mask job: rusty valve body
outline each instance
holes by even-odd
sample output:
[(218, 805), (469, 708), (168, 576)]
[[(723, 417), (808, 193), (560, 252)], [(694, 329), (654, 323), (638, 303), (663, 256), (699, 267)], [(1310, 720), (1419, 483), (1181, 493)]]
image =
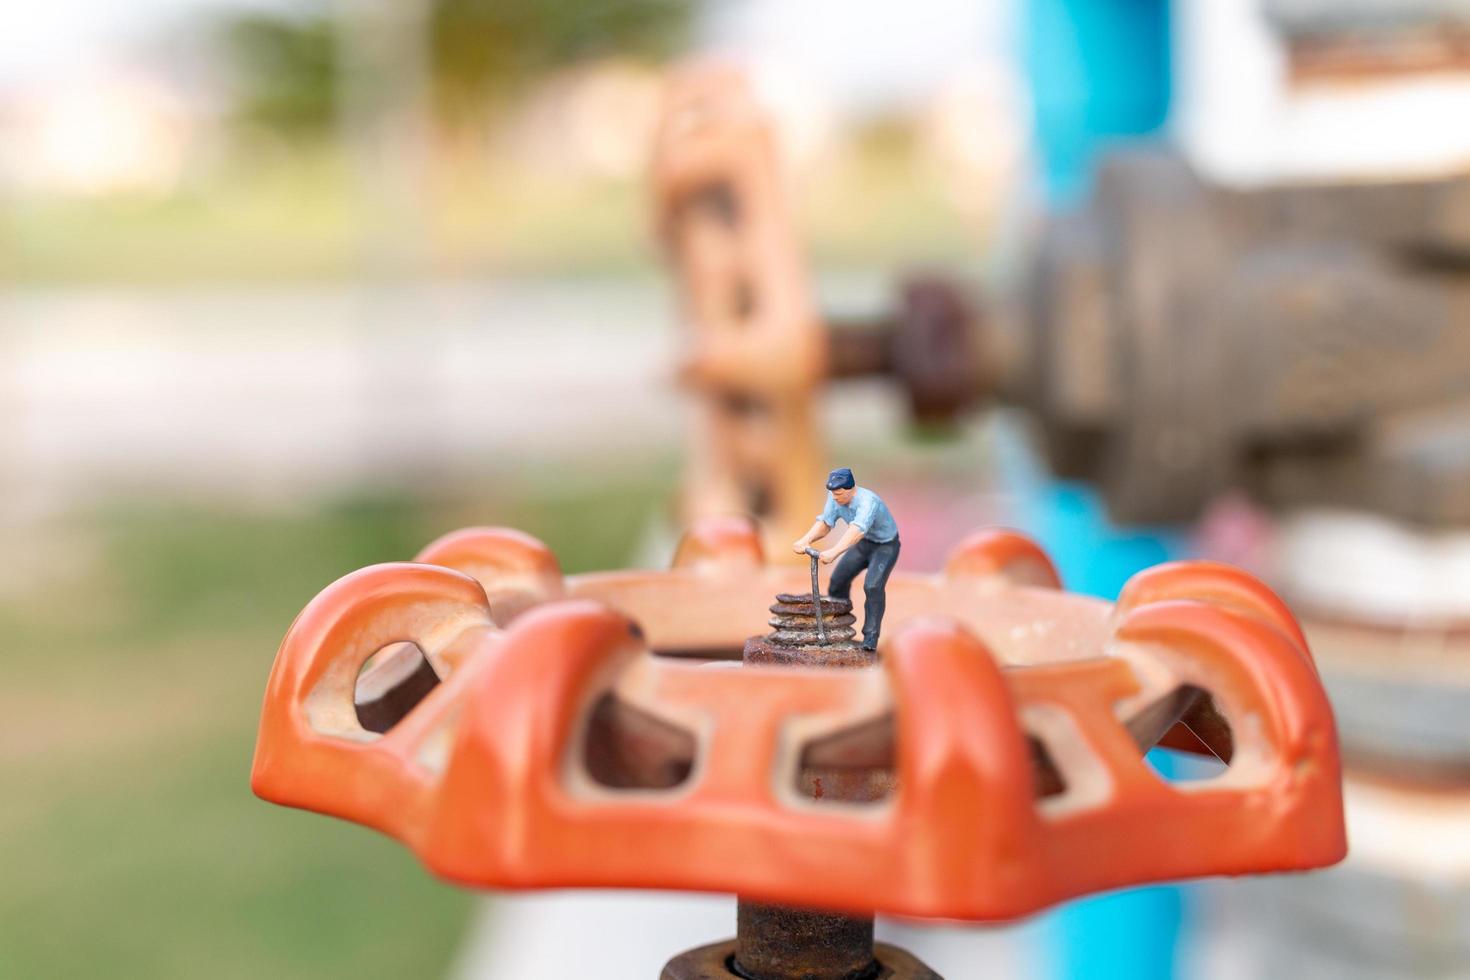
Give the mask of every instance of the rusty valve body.
[(1223, 488), (1241, 488), (1273, 508), (1326, 504), (1369, 510), (1415, 522), (1463, 524), (1470, 520), (1470, 470), (1462, 449), (1470, 375), (1470, 178), (1280, 185), (1239, 190), (1206, 183), (1178, 155), (1136, 151), (1110, 153), (1101, 166), (1095, 192), (1083, 211), (1052, 218), (1042, 237), (1003, 394), (1030, 409), (1042, 432), (1052, 467), (1062, 476), (1096, 482), (1116, 519), (1144, 524), (1193, 519)]
[[(745, 975), (737, 972), (734, 965), (738, 941), (730, 940), (691, 950), (677, 957), (665, 966), (660, 980), (745, 980)], [(898, 947), (883, 943), (873, 943), (874, 956), (872, 965), (855, 974), (841, 980), (942, 980), (939, 976), (910, 953)], [(798, 973), (787, 972), (782, 978), (792, 977), (804, 980), (813, 976), (826, 980), (822, 974)]]
[[(881, 963), (875, 948), (872, 916), (850, 916), (742, 900), (738, 904), (736, 945), (731, 967), (748, 980), (871, 980), (883, 976), (939, 977), (914, 961), (921, 973), (895, 974)], [(748, 639), (743, 651), (746, 664), (778, 664), (822, 668), (865, 667), (877, 662), (877, 652), (863, 651), (855, 644), (851, 601), (821, 595), (817, 549), (804, 549), (810, 561), (811, 593), (805, 596), (780, 592), (771, 608), (773, 633)], [(814, 800), (830, 799), (867, 803), (885, 797), (891, 790), (889, 771), (867, 768), (817, 771), (806, 765), (801, 772), (802, 790)], [(678, 980), (677, 967), (680, 957), (666, 967), (663, 980)], [(699, 956), (701, 949), (685, 955)]]
[[(774, 629), (770, 633), (749, 638), (744, 645), (743, 659), (748, 663), (817, 665), (826, 666), (864, 666), (876, 662), (876, 653), (861, 650), (855, 640), (855, 621), (850, 600), (822, 596), (818, 603), (808, 594), (779, 593), (769, 609), (771, 616), (768, 622)], [(823, 617), (824, 642), (818, 631), (817, 610)]]
[(893, 381), (904, 393), (912, 420), (927, 426), (946, 427), (985, 399), (988, 373), (995, 370), (982, 348), (984, 324), (979, 306), (970, 300), (962, 283), (931, 272), (905, 276), (899, 283), (897, 299), (888, 313), (868, 320), (830, 316), (823, 319), (828, 330), (828, 370), (833, 379), (880, 377)]
[[(805, 570), (767, 564), (748, 522), (701, 523), (681, 543), (672, 569), (565, 576), (544, 544), (506, 529), (469, 529), (431, 544), (418, 561), (365, 568), (330, 586), (297, 617), (278, 652), (263, 709), (251, 785), (263, 798), (369, 824), (405, 842), (434, 872), (465, 885), (500, 888), (632, 887), (737, 893), (757, 930), (740, 938), (753, 965), (795, 915), (843, 916), (838, 953), (868, 942), (862, 920), (875, 913), (975, 921), (1007, 920), (1091, 891), (1171, 878), (1323, 867), (1345, 853), (1337, 743), (1330, 711), (1297, 623), (1275, 596), (1244, 572), (1207, 562), (1164, 566), (1134, 577), (1115, 605), (1061, 592), (1044, 553), (1014, 532), (983, 531), (962, 542), (939, 575), (895, 572), (888, 585), (892, 628), (879, 667), (821, 670), (755, 663), (724, 671), (689, 660), (687, 652), (737, 649), (751, 614), (775, 592), (800, 596)], [(416, 701), (382, 713), (393, 692), (374, 690), (370, 729), (353, 703), (363, 665), (379, 651), (407, 642), (418, 648), (438, 680)], [(1228, 759), (1225, 774), (1187, 788), (1164, 783), (1140, 757), (1156, 744)], [(927, 973), (878, 947), (879, 977), (933, 978)], [(411, 680), (421, 672), (393, 658), (394, 675)], [(699, 954), (722, 964), (738, 944)]]

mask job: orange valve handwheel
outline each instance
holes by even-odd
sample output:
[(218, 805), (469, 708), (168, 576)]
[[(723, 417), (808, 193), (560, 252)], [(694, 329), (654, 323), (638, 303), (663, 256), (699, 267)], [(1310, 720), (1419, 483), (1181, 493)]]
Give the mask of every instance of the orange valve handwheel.
[[(1242, 570), (1201, 561), (1164, 565), (1135, 576), (1115, 605), (1060, 590), (1046, 554), (1014, 531), (984, 531), (965, 539), (939, 575), (896, 571), (888, 583), (889, 625), (878, 666), (844, 670), (755, 666), (722, 670), (761, 621), (771, 594), (809, 592), (805, 569), (765, 563), (754, 527), (725, 519), (692, 528), (668, 571), (616, 571), (563, 577), (552, 553), (533, 538), (503, 529), (466, 529), (432, 544), (415, 563), (373, 565), (331, 584), (296, 618), (279, 649), (265, 699), (251, 783), (261, 798), (362, 822), (402, 840), (439, 876), (484, 888), (617, 887), (733, 892), (749, 900), (839, 912), (986, 921), (1007, 920), (1089, 892), (1167, 879), (1317, 868), (1345, 855), (1337, 740), (1329, 706), (1296, 620), (1270, 591)], [(354, 698), (364, 663), (381, 649), (412, 642), (439, 679), (377, 732), (362, 726)], [(1155, 744), (1218, 758), (1216, 775), (1190, 782), (1164, 781), (1142, 757)], [(822, 792), (822, 786), (865, 786), (864, 792)]]

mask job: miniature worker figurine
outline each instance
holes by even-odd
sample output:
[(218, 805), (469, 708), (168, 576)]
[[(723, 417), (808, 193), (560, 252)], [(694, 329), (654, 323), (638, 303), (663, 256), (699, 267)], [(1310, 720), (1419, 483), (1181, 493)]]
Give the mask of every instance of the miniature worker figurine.
[(883, 500), (871, 490), (856, 486), (851, 468), (833, 469), (826, 482), (828, 496), (824, 509), (807, 533), (793, 544), (793, 550), (800, 555), (813, 543), (822, 539), (830, 532), (840, 516), (849, 526), (836, 544), (820, 552), (819, 559), (823, 564), (837, 563), (829, 580), (828, 593), (833, 598), (848, 599), (852, 582), (857, 574), (866, 569), (862, 649), (876, 651), (886, 602), (886, 583), (899, 555), (900, 547), (897, 524)]

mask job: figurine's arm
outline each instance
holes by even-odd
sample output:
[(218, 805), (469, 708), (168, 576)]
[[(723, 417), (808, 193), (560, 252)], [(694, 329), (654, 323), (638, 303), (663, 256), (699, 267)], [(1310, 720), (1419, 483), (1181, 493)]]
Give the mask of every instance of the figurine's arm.
[(823, 539), (830, 531), (832, 527), (819, 518), (803, 536), (793, 543), (793, 551), (797, 554), (803, 554), (806, 548), (814, 542)]
[(850, 524), (844, 533), (835, 545), (821, 552), (820, 559), (823, 564), (831, 564), (842, 554), (858, 542), (866, 532), (864, 528)]

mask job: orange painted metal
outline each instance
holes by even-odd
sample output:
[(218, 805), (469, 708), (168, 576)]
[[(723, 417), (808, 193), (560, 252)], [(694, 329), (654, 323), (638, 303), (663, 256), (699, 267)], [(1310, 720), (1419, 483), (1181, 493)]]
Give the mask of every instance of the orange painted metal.
[[(411, 563), (375, 566), (344, 577), (313, 600), (293, 624), (277, 656), (263, 711), (252, 786), (264, 798), (365, 823), (401, 839), (436, 873), (463, 884), (488, 888), (623, 887), (717, 891), (796, 906), (978, 921), (1009, 919), (1087, 892), (1172, 878), (1313, 868), (1335, 863), (1345, 852), (1337, 743), (1329, 706), (1295, 622), (1279, 600), (1243, 571), (1209, 563), (1166, 565), (1135, 578), (1116, 606), (1057, 590), (1015, 584), (1004, 571), (1021, 563), (1035, 576), (1036, 547), (1011, 531), (967, 539), (941, 575), (895, 572), (888, 585), (890, 628), (880, 667), (838, 671), (747, 666), (739, 670), (658, 656), (660, 648), (728, 650), (756, 628), (773, 591), (801, 591), (804, 570), (762, 563), (755, 528), (727, 522), (695, 529), (668, 571), (599, 573), (549, 581), (545, 554), (521, 536), (481, 528), (435, 544), (429, 554), (478, 570), (479, 580), (450, 568)], [(590, 780), (581, 759), (591, 707), (606, 693), (696, 735), (696, 759), (688, 780), (672, 790), (614, 790)], [(1185, 684), (1208, 691), (1235, 731), (1235, 752), (1225, 775), (1194, 783), (1166, 783), (1150, 769), (1121, 719)], [(888, 715), (894, 719), (894, 794), (876, 804), (814, 802), (795, 790), (801, 749), (812, 740)], [(381, 737), (360, 728), (352, 713), (352, 685), (365, 658), (389, 641), (416, 641), (445, 681)], [(1042, 742), (1066, 785), (1059, 794), (1035, 798), (1030, 738)], [(487, 594), (512, 596), (518, 615), (499, 617)], [(533, 556), (535, 588), (526, 589), (526, 555)]]
[(652, 159), (654, 220), (680, 290), (686, 332), (680, 377), (695, 399), (681, 507), (687, 520), (749, 512), (761, 516), (774, 556), (790, 564), (804, 560), (776, 547), (799, 537), (813, 523), (813, 488), (820, 492), (826, 473), (816, 398), (827, 371), (826, 337), (808, 283), (809, 279), (781, 174), (773, 125), (741, 74), (731, 67), (704, 63), (685, 66), (669, 79)]
[(1003, 528), (984, 528), (974, 532), (961, 541), (948, 558), (944, 571), (950, 577), (968, 576), (977, 577), (999, 576), (1016, 585), (1031, 585), (1053, 588), (1061, 588), (1061, 580), (1050, 558), (1038, 544), (1023, 535)]
[(495, 622), (503, 626), (526, 608), (562, 594), (562, 573), (560, 564), (550, 549), (536, 538), (513, 529), (488, 527), (468, 527), (442, 536), (423, 548), (415, 558), (416, 562), (457, 568), (484, 584)]

